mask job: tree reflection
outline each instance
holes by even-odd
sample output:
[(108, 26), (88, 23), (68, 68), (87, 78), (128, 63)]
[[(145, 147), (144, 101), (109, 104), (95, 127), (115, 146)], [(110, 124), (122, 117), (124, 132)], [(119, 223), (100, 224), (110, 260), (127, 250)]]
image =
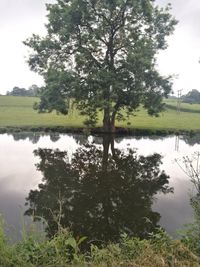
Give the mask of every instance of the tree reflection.
[(37, 144), (39, 141), (41, 137), (43, 137), (48, 136), (52, 142), (57, 142), (60, 138), (60, 134), (56, 133), (51, 133), (45, 134), (47, 133), (29, 132), (17, 132), (15, 133), (11, 133), (12, 136), (15, 142), (16, 141), (27, 140), (33, 144)]
[(191, 146), (193, 146), (197, 144), (200, 144), (200, 134), (198, 133), (193, 134), (195, 135), (184, 135), (180, 137), (183, 141), (184, 140), (185, 143)]
[[(39, 185), (39, 189), (30, 191), (27, 201), (29, 208), (26, 212), (26, 215), (35, 215), (43, 217), (48, 223), (46, 230), (49, 236), (55, 234), (59, 225), (70, 228), (73, 232), (75, 236), (87, 236), (88, 240), (96, 242), (102, 241), (106, 242), (119, 240), (121, 233), (125, 232), (134, 236), (145, 237), (148, 233), (153, 231), (158, 224), (160, 217), (159, 213), (155, 212), (151, 208), (154, 196), (159, 192), (167, 193), (172, 190), (168, 186), (168, 181), (169, 177), (165, 173), (160, 171), (161, 157), (158, 153), (147, 157), (137, 155), (135, 151), (131, 150), (124, 152), (114, 149), (114, 143), (104, 137), (103, 144), (103, 150), (98, 146), (89, 144), (81, 146), (71, 158), (68, 157), (68, 153), (57, 150), (47, 149), (37, 149), (34, 154), (40, 158), (40, 162), (36, 168), (43, 173), (43, 183)], [(109, 153), (110, 143), (112, 152), (113, 153)]]
[(37, 133), (25, 132), (15, 132), (17, 133), (13, 133), (11, 134), (15, 142), (16, 141), (27, 140), (34, 144), (37, 144), (39, 140), (42, 135), (41, 133)]

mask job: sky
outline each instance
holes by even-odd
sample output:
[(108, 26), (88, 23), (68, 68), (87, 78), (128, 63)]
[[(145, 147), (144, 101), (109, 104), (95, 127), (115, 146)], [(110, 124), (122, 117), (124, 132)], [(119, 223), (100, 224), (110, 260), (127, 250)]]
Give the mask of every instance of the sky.
[[(33, 84), (42, 85), (43, 81), (41, 77), (30, 70), (26, 61), (30, 52), (22, 42), (34, 33), (42, 35), (45, 35), (46, 12), (45, 3), (53, 3), (55, 0), (0, 0), (0, 94), (4, 94), (15, 86), (27, 88)], [(200, 57), (200, 0), (171, 0), (172, 7), (172, 13), (179, 22), (173, 35), (168, 38), (168, 48), (160, 53), (158, 57), (158, 69), (162, 75), (174, 75), (173, 89), (176, 96), (178, 89), (183, 89), (182, 93), (186, 93), (192, 89), (196, 89), (200, 90), (200, 65), (199, 61)], [(164, 7), (170, 0), (156, 0), (157, 4)]]

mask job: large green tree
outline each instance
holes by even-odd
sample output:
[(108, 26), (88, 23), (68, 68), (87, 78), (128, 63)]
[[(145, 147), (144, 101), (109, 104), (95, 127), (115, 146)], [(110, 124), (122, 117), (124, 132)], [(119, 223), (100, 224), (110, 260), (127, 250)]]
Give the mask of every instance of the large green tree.
[(158, 8), (153, 0), (57, 0), (55, 4), (47, 4), (48, 13), (47, 36), (42, 37), (35, 35), (25, 41), (26, 45), (33, 49), (28, 61), (31, 69), (44, 76), (45, 84), (38, 107), (42, 111), (49, 111), (56, 110), (66, 115), (68, 107), (66, 98), (75, 99), (76, 103), (82, 114), (88, 115), (89, 122), (95, 124), (97, 120), (99, 110), (103, 111), (103, 123), (104, 131), (114, 131), (116, 118), (121, 120), (124, 115), (132, 113), (142, 104), (148, 111), (149, 115), (156, 115), (163, 109), (162, 97), (167, 95), (171, 89), (170, 77), (162, 77), (156, 67), (156, 54), (167, 47), (166, 38), (173, 32), (176, 21), (171, 15), (169, 5), (165, 8)]

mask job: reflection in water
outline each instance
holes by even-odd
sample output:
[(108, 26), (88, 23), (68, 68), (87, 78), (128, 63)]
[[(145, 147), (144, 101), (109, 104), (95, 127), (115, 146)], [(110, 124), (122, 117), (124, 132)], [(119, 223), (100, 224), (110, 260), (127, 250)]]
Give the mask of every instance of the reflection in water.
[[(48, 223), (47, 232), (49, 236), (53, 235), (57, 230), (59, 225), (70, 228), (76, 236), (87, 236), (90, 241), (114, 241), (118, 240), (121, 234), (125, 232), (135, 236), (145, 237), (148, 233), (153, 231), (158, 224), (160, 217), (159, 213), (152, 211), (152, 205), (154, 196), (159, 192), (167, 193), (173, 190), (168, 185), (169, 176), (160, 171), (161, 157), (158, 153), (146, 157), (137, 155), (133, 150), (129, 150), (125, 153), (114, 148), (114, 141), (104, 137), (103, 142), (103, 150), (98, 146), (89, 144), (81, 146), (73, 155), (71, 159), (68, 157), (68, 153), (59, 150), (45, 149), (39, 149), (35, 151), (35, 155), (40, 157), (40, 162), (36, 168), (43, 173), (43, 183), (39, 185), (39, 190), (31, 190), (27, 199), (28, 208), (26, 215), (34, 215), (43, 217)], [(111, 147), (112, 153), (109, 153)]]
[(193, 135), (189, 135), (181, 136), (181, 140), (182, 138), (185, 142), (187, 144), (191, 146), (195, 145), (196, 144), (200, 144), (200, 134), (198, 133), (197, 133)]
[(13, 139), (16, 141), (25, 140), (27, 139), (34, 144), (36, 144), (39, 140), (42, 135), (41, 133), (32, 133), (21, 132), (17, 133), (12, 133)]
[[(52, 142), (56, 142), (61, 138), (61, 134), (52, 132), (52, 133), (31, 132), (17, 132), (15, 133), (10, 133), (15, 141), (26, 140), (30, 141), (33, 144), (37, 144), (40, 140), (40, 138), (48, 136)], [(193, 146), (196, 144), (200, 144), (200, 134), (197, 133), (193, 135), (178, 135), (174, 136), (175, 140), (175, 151), (179, 151), (179, 144), (180, 140), (182, 140), (187, 144), (191, 146)], [(145, 139), (154, 141), (163, 140), (163, 142), (166, 138), (166, 136), (153, 135), (147, 136), (137, 135), (131, 138), (138, 140)], [(81, 145), (86, 143), (88, 138), (87, 135), (75, 134), (68, 134), (68, 136), (73, 136), (74, 139)], [(97, 144), (102, 144), (102, 138), (99, 136), (93, 136), (94, 142)], [(124, 136), (117, 136), (119, 137), (115, 138), (115, 143), (119, 143), (120, 141), (124, 139)]]
[(178, 135), (175, 137), (175, 151), (177, 151), (178, 153), (179, 149), (179, 141), (180, 139)]
[[(61, 138), (61, 134), (57, 133), (49, 133), (31, 132), (18, 132), (14, 133), (12, 133), (8, 134), (11, 135), (13, 137), (14, 141), (20, 141), (27, 140), (33, 144), (37, 144), (43, 136), (44, 137), (49, 137), (51, 142), (56, 142)], [(68, 136), (72, 136), (77, 143), (82, 144), (86, 143), (88, 138), (87, 135), (75, 134), (68, 134)]]
[[(44, 133), (30, 132), (16, 132), (18, 133), (14, 133), (10, 134), (12, 135), (14, 140), (16, 141), (25, 140), (27, 139), (29, 141), (33, 144), (37, 144), (39, 142), (40, 138), (45, 136), (48, 135)], [(51, 141), (53, 142), (57, 142), (60, 138), (60, 134), (56, 133), (49, 133), (48, 136), (49, 136)]]

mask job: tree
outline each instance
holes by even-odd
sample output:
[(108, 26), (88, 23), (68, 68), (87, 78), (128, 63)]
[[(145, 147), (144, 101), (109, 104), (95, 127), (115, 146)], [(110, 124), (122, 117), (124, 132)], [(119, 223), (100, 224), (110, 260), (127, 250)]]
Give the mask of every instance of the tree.
[(194, 89), (193, 89), (184, 96), (183, 97), (183, 102), (193, 104), (200, 104), (200, 92), (198, 90)]
[(167, 47), (166, 38), (173, 32), (176, 21), (170, 14), (170, 5), (163, 9), (156, 6), (153, 0), (59, 0), (54, 4), (47, 4), (48, 16), (47, 33), (45, 37), (34, 35), (23, 43), (34, 50), (30, 56), (28, 62), (31, 69), (43, 75), (46, 85), (43, 91), (38, 109), (45, 111), (55, 110), (66, 114), (68, 106), (65, 102), (65, 98), (74, 98), (81, 114), (89, 116), (88, 124), (94, 125), (98, 119), (98, 110), (103, 111), (103, 127), (105, 132), (115, 131), (115, 119), (124, 119), (124, 114), (130, 115), (142, 104), (150, 115), (157, 115), (163, 108), (162, 97), (167, 96), (171, 89), (171, 82), (170, 77), (161, 77), (156, 68), (156, 54)]
[(24, 88), (20, 88), (16, 86), (15, 86), (11, 92), (7, 92), (7, 95), (10, 96), (26, 96), (27, 94), (27, 90)]
[(32, 96), (37, 97), (41, 94), (40, 93), (41, 88), (34, 84), (30, 86), (27, 91), (28, 91), (29, 96)]
[(35, 97), (39, 96), (41, 88), (40, 89), (37, 85), (33, 85), (31, 86), (27, 89), (23, 88), (18, 88), (20, 87), (15, 86), (11, 92), (7, 91), (7, 96), (20, 96)]
[[(137, 155), (134, 151), (121, 152), (113, 148), (113, 153), (108, 153), (107, 146), (102, 149), (95, 145), (82, 145), (70, 158), (67, 152), (63, 151), (48, 149), (39, 149), (35, 151), (35, 155), (41, 160), (37, 165), (37, 169), (42, 172), (44, 182), (39, 185), (37, 190), (31, 190), (27, 199), (28, 208), (26, 215), (35, 215), (36, 219), (42, 217), (47, 222), (47, 226), (46, 230), (49, 236), (54, 236), (57, 232), (60, 226), (68, 228), (73, 232), (75, 236), (86, 236), (89, 243), (101, 244), (111, 241), (119, 241), (121, 233), (127, 233), (132, 236), (137, 236), (142, 238), (147, 237), (149, 233), (156, 231), (160, 218), (160, 214), (152, 210), (152, 206), (155, 195), (159, 192), (168, 193), (172, 190), (169, 186), (169, 177), (162, 171), (160, 171), (161, 157), (158, 153), (146, 157)], [(105, 135), (103, 143), (107, 143)]]

